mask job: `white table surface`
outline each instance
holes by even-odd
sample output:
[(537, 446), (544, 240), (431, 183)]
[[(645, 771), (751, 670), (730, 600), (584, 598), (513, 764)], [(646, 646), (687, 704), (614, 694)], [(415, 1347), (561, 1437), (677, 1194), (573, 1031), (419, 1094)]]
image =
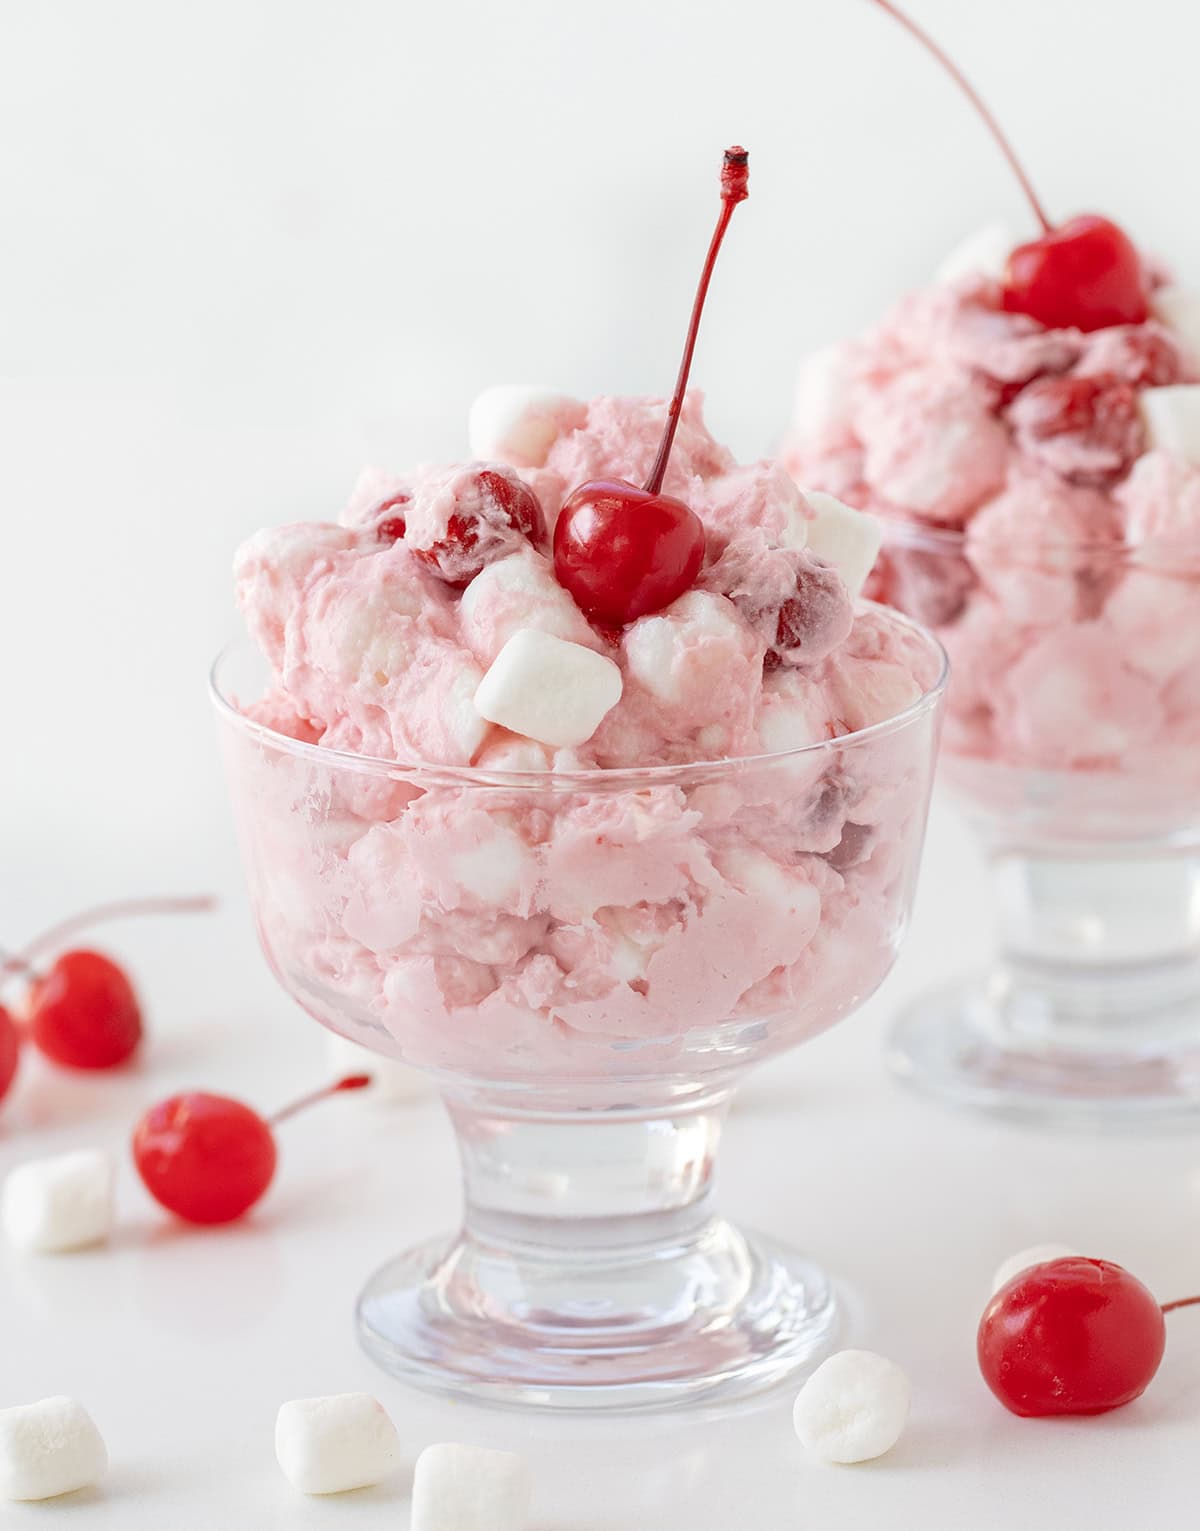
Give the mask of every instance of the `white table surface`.
[[(1171, 1528), (1195, 1525), (1194, 1478), (1200, 1415), (1200, 1313), (1173, 1316), (1164, 1367), (1145, 1399), (1106, 1418), (1022, 1422), (996, 1404), (975, 1370), (974, 1333), (995, 1264), (1030, 1243), (1057, 1239), (1128, 1264), (1165, 1300), (1200, 1288), (1200, 1136), (1062, 1134), (959, 1116), (906, 1095), (886, 1077), (879, 1044), (896, 1001), (984, 950), (981, 872), (950, 813), (936, 813), (914, 929), (896, 974), (862, 1013), (751, 1081), (728, 1131), (720, 1179), (728, 1212), (817, 1253), (853, 1293), (853, 1341), (890, 1354), (912, 1373), (915, 1406), (908, 1436), (887, 1459), (843, 1469), (808, 1461), (791, 1433), (789, 1389), (721, 1414), (595, 1419), (524, 1415), (450, 1404), (406, 1390), (375, 1370), (356, 1348), (350, 1313), (358, 1285), (387, 1255), (454, 1222), (457, 1192), (451, 1139), (436, 1103), (396, 1108), (349, 1096), (285, 1127), (280, 1178), (253, 1219), (220, 1232), (173, 1226), (147, 1198), (123, 1154), (129, 1128), (143, 1106), (179, 1087), (222, 1088), (271, 1109), (324, 1076), (318, 1029), (277, 992), (257, 953), (232, 859), (223, 855), (225, 907), (209, 919), (114, 925), (105, 944), (126, 955), (146, 990), (153, 1039), (137, 1071), (109, 1078), (66, 1078), (33, 1060), (0, 1112), (0, 1168), (74, 1145), (107, 1143), (123, 1152), (118, 1234), (111, 1248), (57, 1259), (0, 1255), (0, 1405), (68, 1392), (86, 1402), (109, 1443), (112, 1468), (102, 1487), (40, 1506), (0, 1507), (0, 1523), (97, 1531), (407, 1527), (409, 1478), (333, 1500), (304, 1500), (280, 1477), (271, 1448), (275, 1410), (285, 1398), (346, 1390), (374, 1391), (395, 1418), (410, 1461), (426, 1443), (452, 1438), (524, 1450), (536, 1472), (535, 1531), (772, 1531), (794, 1527), (991, 1531), (1003, 1527)], [(75, 902), (29, 844), (10, 869), (0, 906), (11, 945)], [(161, 865), (89, 869), (113, 896), (163, 883)]]

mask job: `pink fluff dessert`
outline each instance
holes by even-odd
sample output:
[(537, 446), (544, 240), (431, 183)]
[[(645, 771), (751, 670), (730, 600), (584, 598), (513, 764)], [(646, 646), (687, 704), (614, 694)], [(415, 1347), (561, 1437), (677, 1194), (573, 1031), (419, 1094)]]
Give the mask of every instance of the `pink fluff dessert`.
[(703, 557), (690, 589), (619, 629), (590, 620), (556, 576), (551, 539), (570, 486), (603, 474), (639, 480), (649, 472), (663, 424), (664, 401), (605, 397), (587, 404), (539, 389), (493, 389), (472, 410), (472, 463), (406, 473), (365, 472), (338, 523), (303, 523), (257, 534), (236, 557), (237, 599), (270, 674), (265, 694), (242, 709), (255, 726), (226, 734), (262, 935), (272, 959), (320, 1020), (425, 1067), (514, 1078), (660, 1070), (664, 1053), (708, 1054), (724, 1038), (720, 1066), (797, 1040), (839, 1018), (875, 986), (892, 962), (911, 895), (932, 768), (942, 661), (935, 644), (897, 615), (856, 601), (879, 541), (873, 522), (827, 496), (806, 497), (777, 463), (740, 464), (709, 434), (695, 393), (683, 408), (663, 492), (684, 499), (703, 525)]
[(878, 328), (809, 359), (802, 370), (785, 460), (798, 481), (830, 491), (886, 523), (885, 547), (867, 590), (935, 629), (952, 658), (945, 747), (961, 757), (1013, 766), (1101, 774), (1159, 772), (1194, 791), (1200, 776), (1200, 295), (1174, 287), (1146, 262), (1149, 318), (1091, 329), (1056, 328), (1004, 308), (1002, 261), (1014, 242), (998, 232), (973, 241), (948, 262), (942, 280), (904, 299)]

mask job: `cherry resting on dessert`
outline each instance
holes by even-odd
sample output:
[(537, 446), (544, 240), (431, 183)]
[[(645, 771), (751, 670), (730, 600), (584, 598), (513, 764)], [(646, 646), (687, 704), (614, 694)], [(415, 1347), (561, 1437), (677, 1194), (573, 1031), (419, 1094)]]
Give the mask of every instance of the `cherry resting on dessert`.
[(72, 949), (61, 953), (44, 973), (32, 964), (32, 957), (79, 928), (103, 918), (149, 913), (202, 911), (214, 907), (215, 899), (198, 897), (129, 900), (84, 911), (45, 932), (18, 956), (0, 963), (0, 978), (6, 973), (24, 974), (30, 981), (26, 1020), (32, 1041), (50, 1060), (70, 1068), (93, 1070), (112, 1068), (126, 1061), (138, 1047), (143, 1033), (142, 1014), (135, 990), (123, 968), (102, 953), (85, 949)]
[(1015, 249), (1009, 257), (1003, 285), (1003, 305), (1006, 311), (1028, 315), (1048, 328), (1075, 328), (1088, 332), (1115, 325), (1143, 323), (1149, 314), (1145, 275), (1140, 255), (1126, 234), (1110, 220), (1090, 213), (1078, 216), (1057, 227), (1052, 225), (1025, 171), (992, 114), (963, 73), (931, 37), (890, 0), (872, 0), (917, 39), (948, 72), (977, 111), (1015, 173), (1043, 231), (1040, 237)]
[(1040, 1263), (1020, 1272), (994, 1295), (982, 1317), (977, 1336), (977, 1354), (982, 1375), (997, 1398), (1013, 1413), (1027, 1417), (1102, 1413), (1121, 1406), (1140, 1396), (1158, 1371), (1165, 1348), (1164, 1313), (1200, 1302), (1200, 1297), (1189, 1297), (1160, 1306), (1148, 1289), (1125, 1269), (1109, 1261), (1071, 1256)]
[(305, 1108), (335, 1094), (365, 1088), (372, 1082), (370, 1074), (349, 1075), (281, 1110), (269, 1120), (235, 1099), (205, 1092), (189, 1092), (169, 1098), (148, 1110), (135, 1127), (132, 1144), (134, 1162), (146, 1187), (160, 1204), (186, 1221), (203, 1225), (216, 1225), (238, 1219), (263, 1196), (274, 1176), (278, 1158), (273, 1127)]
[(748, 197), (748, 154), (736, 145), (725, 153), (721, 175), (722, 210), (707, 254), (693, 306), (683, 356), (658, 453), (644, 488), (620, 479), (591, 480), (576, 488), (565, 500), (554, 531), (554, 568), (558, 580), (588, 617), (605, 626), (620, 627), (670, 604), (692, 586), (700, 570), (705, 548), (703, 524), (692, 510), (680, 500), (661, 492), (684, 398), (701, 317), (715, 261), (736, 204)]

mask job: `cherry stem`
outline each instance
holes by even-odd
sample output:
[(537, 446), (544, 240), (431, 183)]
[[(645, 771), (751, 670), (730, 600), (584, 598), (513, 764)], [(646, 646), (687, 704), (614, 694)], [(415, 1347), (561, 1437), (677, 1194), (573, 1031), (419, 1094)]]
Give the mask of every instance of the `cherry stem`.
[(1164, 1315), (1179, 1309), (1195, 1305), (1200, 1305), (1200, 1295), (1196, 1295), (1173, 1301), (1163, 1305), (1161, 1310)]
[(674, 440), (689, 376), (701, 318), (715, 262), (735, 207), (748, 196), (748, 152), (738, 145), (725, 151), (721, 172), (722, 210), (711, 240), (694, 301), (682, 359), (668, 413), (667, 420), (656, 458), (644, 487), (647, 493), (656, 495), (660, 492)]
[(0, 976), (8, 974), (20, 974), (31, 980), (38, 976), (36, 968), (22, 957), (0, 950)]
[(94, 907), (72, 916), (46, 930), (14, 955), (0, 958), (0, 976), (20, 972), (33, 975), (31, 959), (46, 949), (60, 944), (79, 930), (105, 920), (148, 914), (205, 912), (216, 908), (218, 900), (213, 895), (176, 896), (124, 900)]
[(311, 1106), (340, 1093), (360, 1090), (372, 1086), (374, 1076), (364, 1073), (346, 1076), (304, 1096), (286, 1106), (269, 1118), (270, 1125), (276, 1126)]
[(960, 88), (982, 119), (1018, 179), (1020, 185), (1045, 233), (1053, 233), (1053, 227), (1027, 174), (1006, 136), (988, 107), (962, 71), (934, 40), (921, 27), (890, 0), (871, 0), (906, 30), (938, 61)]

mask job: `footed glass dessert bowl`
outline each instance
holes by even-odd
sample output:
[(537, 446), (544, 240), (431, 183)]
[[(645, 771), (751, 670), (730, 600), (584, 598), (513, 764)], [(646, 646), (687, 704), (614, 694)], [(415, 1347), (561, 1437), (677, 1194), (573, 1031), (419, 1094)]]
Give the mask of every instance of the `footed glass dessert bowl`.
[[(916, 1000), (900, 1019), (891, 1041), (892, 1064), (911, 1083), (957, 1102), (1025, 1112), (1157, 1114), (1200, 1107), (1200, 541), (1151, 540), (1142, 545), (1045, 541), (990, 536), (986, 518), (964, 531), (889, 524), (875, 578), (878, 591), (935, 628), (950, 654), (955, 675), (948, 696), (942, 775), (980, 837), (991, 869), (998, 952), (993, 968)], [(1128, 491), (1135, 495), (1168, 469), (1149, 460)]]
[(933, 282), (903, 298), (877, 326), (807, 359), (801, 370), (786, 460), (799, 484), (833, 494), (886, 523), (888, 543), (868, 593), (933, 626), (952, 655), (944, 773), (978, 827), (994, 869), (1001, 955), (991, 973), (923, 999), (900, 1020), (891, 1056), (904, 1078), (952, 1101), (1053, 1114), (1159, 1115), (1200, 1105), (1200, 326), (1200, 289), (1180, 284), (1116, 222), (1093, 212), (1053, 223), (999, 124), (956, 64), (893, 0), (876, 0), (952, 77), (1014, 171), (1041, 233), (1024, 242), (995, 226), (964, 242), (941, 266)]
[(946, 664), (938, 644), (901, 615), (861, 606), (873, 642), (903, 654), (918, 683), (897, 715), (830, 739), (747, 758), (636, 769), (494, 770), (463, 766), (409, 766), (294, 738), (241, 709), (270, 679), (249, 643), (226, 651), (212, 677), (225, 762), (260, 940), (280, 983), (325, 1027), (429, 1072), (446, 1103), (462, 1156), (464, 1196), (460, 1230), (401, 1254), (369, 1280), (358, 1305), (358, 1330), (367, 1352), (390, 1373), (416, 1384), (513, 1404), (629, 1408), (741, 1394), (817, 1364), (838, 1335), (839, 1308), (828, 1278), (805, 1257), (734, 1227), (713, 1206), (716, 1153), (732, 1093), (746, 1071), (839, 1021), (874, 991), (893, 963), (912, 901), (936, 747)]

